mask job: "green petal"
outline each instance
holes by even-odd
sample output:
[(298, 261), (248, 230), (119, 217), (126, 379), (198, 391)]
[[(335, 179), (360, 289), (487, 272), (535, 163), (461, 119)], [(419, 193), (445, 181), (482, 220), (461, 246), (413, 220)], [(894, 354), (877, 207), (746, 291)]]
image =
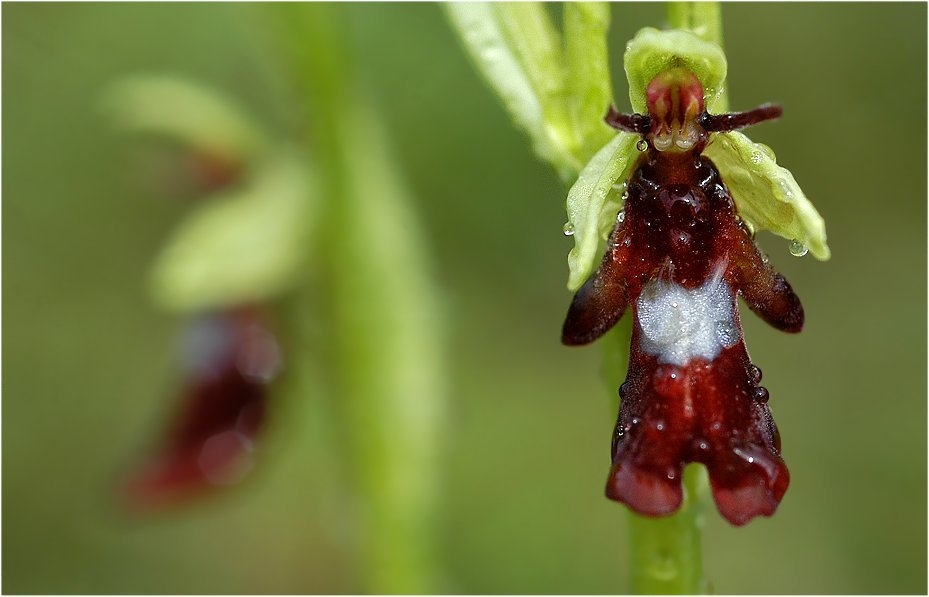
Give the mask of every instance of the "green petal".
[(228, 196), (210, 198), (185, 220), (157, 259), (152, 277), (152, 289), (156, 299), (163, 307), (183, 311), (222, 307), (269, 298), (288, 287), (296, 279), (307, 252), (306, 243), (313, 215), (309, 183), (300, 158), (290, 157), (264, 166), (251, 185)]
[(572, 291), (577, 290), (593, 271), (598, 255), (598, 246), (613, 227), (616, 216), (621, 206), (620, 193), (613, 186), (627, 179), (640, 154), (636, 147), (640, 135), (620, 132), (598, 152), (582, 170), (577, 181), (568, 193), (567, 203), (568, 225), (573, 232), (575, 246), (568, 254), (569, 272), (568, 288)]
[(714, 133), (704, 153), (714, 162), (733, 197), (741, 217), (754, 229), (766, 229), (784, 238), (802, 243), (817, 259), (826, 260), (831, 256), (827, 245), (824, 221), (802, 191), (790, 172), (776, 163), (774, 153), (765, 145), (753, 142), (740, 132)]
[(695, 34), (681, 30), (660, 31), (653, 28), (642, 28), (627, 46), (624, 61), (630, 92), (630, 99), (633, 110), (638, 113), (647, 113), (645, 94), (646, 87), (656, 75), (670, 68), (683, 67), (694, 73), (703, 85), (706, 108), (710, 113), (718, 113), (718, 102), (723, 95), (727, 66), (725, 55), (718, 45), (701, 39)]

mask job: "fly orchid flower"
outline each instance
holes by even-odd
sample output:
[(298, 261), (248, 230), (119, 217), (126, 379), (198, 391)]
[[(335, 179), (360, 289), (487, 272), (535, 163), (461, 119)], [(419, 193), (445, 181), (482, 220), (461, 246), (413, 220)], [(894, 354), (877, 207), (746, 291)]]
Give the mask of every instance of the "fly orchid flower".
[[(742, 297), (750, 309), (772, 326), (786, 332), (800, 332), (804, 321), (802, 305), (786, 279), (772, 267), (753, 241), (753, 230), (764, 227), (792, 240), (791, 253), (810, 251), (821, 260), (829, 257), (823, 222), (787, 170), (777, 166), (770, 150), (749, 140), (735, 130), (780, 116), (781, 108), (770, 103), (745, 113), (721, 114), (710, 112), (722, 92), (727, 64), (720, 48), (687, 32), (643, 29), (628, 46), (625, 61), (635, 114), (620, 114), (611, 107), (605, 121), (621, 132), (589, 164), (568, 197), (569, 222), (577, 244), (569, 257), (572, 289), (578, 289), (564, 323), (562, 341), (570, 346), (590, 343), (608, 331), (629, 307), (634, 318), (627, 378), (619, 389), (622, 400), (612, 446), (612, 465), (606, 489), (607, 497), (625, 503), (641, 515), (662, 516), (676, 511), (682, 503), (681, 475), (685, 463), (698, 462), (706, 465), (718, 511), (733, 525), (742, 525), (759, 515), (772, 516), (787, 488), (790, 477), (780, 451), (780, 438), (768, 405), (768, 391), (760, 385), (762, 371), (750, 361), (743, 339), (736, 298)], [(581, 286), (589, 273), (604, 223), (612, 227), (599, 269)], [(625, 186), (620, 212), (611, 209), (611, 196)]]

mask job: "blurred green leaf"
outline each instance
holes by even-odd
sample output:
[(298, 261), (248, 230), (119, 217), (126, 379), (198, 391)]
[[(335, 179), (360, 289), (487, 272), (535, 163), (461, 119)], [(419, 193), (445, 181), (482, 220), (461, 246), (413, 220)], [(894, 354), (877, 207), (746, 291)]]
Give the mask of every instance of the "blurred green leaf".
[(138, 75), (123, 79), (110, 87), (103, 97), (103, 107), (107, 115), (120, 127), (130, 132), (152, 133), (175, 139), (195, 149), (244, 161), (261, 153), (268, 144), (257, 126), (229, 101), (221, 95), (201, 85), (175, 76)]
[(730, 190), (741, 217), (754, 229), (766, 229), (783, 238), (798, 242), (820, 260), (828, 260), (830, 256), (823, 219), (802, 191), (789, 170), (777, 165), (774, 152), (765, 145), (753, 142), (741, 132), (714, 133), (705, 153), (716, 165)]
[(300, 267), (307, 257), (307, 239), (315, 219), (316, 204), (311, 180), (304, 167), (305, 159), (299, 155), (283, 154), (259, 167), (247, 186), (202, 204), (181, 225), (158, 258), (152, 275), (152, 288), (157, 301), (164, 307), (175, 310), (196, 310), (222, 307), (269, 298), (285, 289), (297, 279)]

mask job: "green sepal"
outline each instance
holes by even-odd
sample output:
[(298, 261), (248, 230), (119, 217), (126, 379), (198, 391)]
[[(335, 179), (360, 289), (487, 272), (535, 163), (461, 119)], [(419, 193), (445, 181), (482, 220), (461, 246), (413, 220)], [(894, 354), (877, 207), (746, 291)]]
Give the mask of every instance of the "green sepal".
[(206, 200), (178, 228), (157, 259), (151, 276), (151, 287), (155, 300), (165, 308), (178, 311), (192, 311), (223, 307), (267, 299), (286, 289), (299, 278), (299, 270), (307, 255), (307, 240), (315, 214), (311, 182), (304, 165), (304, 158), (287, 154), (259, 167), (247, 187)]
[(783, 238), (800, 242), (819, 260), (828, 260), (830, 256), (823, 219), (802, 191), (789, 170), (777, 165), (775, 155), (771, 149), (763, 144), (753, 142), (741, 132), (714, 133), (704, 153), (714, 162), (733, 197), (741, 217), (754, 229), (766, 229)]
[(724, 85), (727, 72), (727, 61), (721, 48), (714, 43), (703, 40), (693, 33), (682, 30), (661, 31), (653, 28), (642, 28), (627, 45), (624, 61), (630, 93), (630, 99), (633, 110), (638, 113), (647, 114), (645, 92), (648, 85), (655, 76), (664, 71), (676, 67), (683, 67), (693, 72), (703, 85), (706, 108), (711, 114), (720, 111), (718, 104), (724, 93)]
[(569, 191), (566, 205), (569, 229), (573, 231), (575, 246), (568, 254), (569, 274), (568, 289), (574, 292), (585, 282), (593, 270), (598, 256), (600, 244), (612, 228), (621, 205), (621, 192), (614, 186), (626, 181), (641, 154), (635, 147), (641, 136), (620, 131), (607, 145), (600, 149), (582, 170), (577, 181)]

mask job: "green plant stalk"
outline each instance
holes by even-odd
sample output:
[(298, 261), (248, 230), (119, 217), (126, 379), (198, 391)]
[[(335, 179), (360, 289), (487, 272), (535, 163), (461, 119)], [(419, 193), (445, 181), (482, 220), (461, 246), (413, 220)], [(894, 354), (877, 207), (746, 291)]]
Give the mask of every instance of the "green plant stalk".
[(705, 469), (697, 465), (690, 465), (684, 469), (684, 501), (680, 510), (671, 516), (660, 518), (649, 518), (630, 513), (629, 526), (632, 543), (630, 570), (633, 591), (638, 594), (694, 594), (706, 592), (707, 586), (702, 569), (701, 533), (707, 481)]
[(332, 366), (343, 433), (347, 441), (356, 496), (354, 505), (359, 524), (357, 574), (364, 592), (383, 594), (436, 592), (440, 576), (436, 562), (435, 519), (445, 395), (445, 360), (437, 293), (428, 271), (425, 247), (405, 189), (390, 158), (383, 128), (358, 88), (338, 33), (341, 29), (332, 6), (314, 3), (273, 7), (310, 114), (309, 131), (325, 197), (316, 254), (324, 272)]
[[(648, 518), (630, 512), (629, 519), (631, 590), (637, 594), (693, 594), (706, 592), (707, 586), (702, 567), (701, 530), (708, 487), (706, 470), (698, 465), (689, 465), (684, 472), (684, 503), (674, 515), (658, 518)], [(670, 28), (686, 29), (721, 46), (721, 11), (717, 2), (669, 2), (667, 11)], [(626, 360), (607, 360), (605, 369), (613, 368), (607, 375), (609, 383), (622, 382)], [(622, 340), (617, 333), (613, 338), (608, 337), (604, 353), (609, 359), (616, 359), (618, 349), (614, 345)], [(720, 101), (724, 109), (728, 106), (724, 91)], [(627, 332), (624, 338), (627, 359), (629, 336)]]

